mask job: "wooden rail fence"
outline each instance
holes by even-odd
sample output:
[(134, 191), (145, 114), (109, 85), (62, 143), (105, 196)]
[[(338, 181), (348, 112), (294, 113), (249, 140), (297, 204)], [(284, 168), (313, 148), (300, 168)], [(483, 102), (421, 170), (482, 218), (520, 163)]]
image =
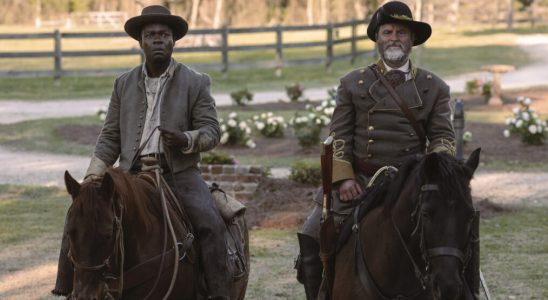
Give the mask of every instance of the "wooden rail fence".
[[(192, 65), (194, 68), (207, 70), (216, 69), (227, 73), (230, 69), (275, 68), (280, 75), (284, 66), (323, 63), (328, 69), (334, 61), (347, 59), (353, 63), (360, 55), (372, 55), (374, 50), (360, 50), (357, 42), (369, 39), (363, 30), (363, 34), (358, 34), (357, 26), (367, 24), (367, 20), (353, 20), (347, 22), (308, 26), (282, 26), (251, 28), (231, 28), (225, 27), (218, 29), (199, 29), (189, 31), (188, 35), (215, 35), (220, 36), (220, 42), (218, 46), (201, 46), (175, 47), (174, 53), (220, 52), (221, 62), (214, 64)], [(56, 30), (52, 33), (18, 34), (0, 34), (0, 40), (53, 39), (54, 43), (54, 51), (0, 52), (0, 59), (13, 58), (53, 58), (53, 70), (23, 71), (18, 70), (0, 71), (0, 77), (48, 77), (61, 78), (62, 76), (119, 74), (130, 69), (84, 69), (72, 70), (63, 69), (63, 57), (82, 57), (107, 56), (140, 55), (142, 61), (143, 57), (140, 49), (103, 50), (81, 51), (67, 51), (62, 49), (62, 41), (66, 39), (80, 39), (113, 38), (127, 37), (126, 32), (115, 32), (65, 33)], [(229, 45), (229, 35), (246, 33), (275, 33), (276, 37), (275, 43), (259, 43), (248, 45)], [(240, 62), (229, 62), (229, 53), (237, 51), (255, 51), (258, 50), (274, 50), (275, 54), (271, 60)], [(283, 34), (288, 32), (305, 31), (318, 31), (325, 30), (326, 36), (325, 40), (289, 43), (284, 43)], [(284, 59), (284, 49), (306, 48), (325, 47), (325, 56), (300, 59)], [(350, 44), (350, 53), (335, 53), (334, 47), (341, 44)], [(350, 37), (339, 38), (336, 32), (342, 28), (350, 28)]]

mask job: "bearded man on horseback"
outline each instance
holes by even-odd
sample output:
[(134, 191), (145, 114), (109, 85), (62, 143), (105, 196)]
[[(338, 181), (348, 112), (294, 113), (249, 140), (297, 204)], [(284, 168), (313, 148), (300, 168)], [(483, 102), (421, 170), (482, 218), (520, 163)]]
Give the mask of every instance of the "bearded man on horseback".
[[(450, 118), (451, 114), (449, 88), (445, 82), (431, 72), (414, 66), (409, 58), (412, 47), (423, 44), (431, 36), (431, 27), (427, 23), (414, 21), (411, 11), (405, 3), (392, 1), (380, 7), (373, 15), (367, 29), (368, 37), (376, 43), (381, 58), (377, 63), (353, 71), (341, 78), (337, 93), (337, 105), (334, 111), (330, 130), (333, 137), (332, 183), (333, 187), (333, 212), (342, 218), (349, 213), (352, 207), (351, 201), (360, 195), (373, 175), (384, 166), (393, 166), (398, 168), (408, 159), (418, 154), (433, 152), (445, 152), (454, 155), (455, 149), (455, 136)], [(322, 278), (323, 267), (319, 255), (319, 245), (320, 221), (322, 213), (321, 200), (322, 191), (315, 200), (317, 204), (298, 235), (300, 247), (300, 254), (297, 262), (298, 278), (305, 288), (307, 299), (316, 299)]]
[[(188, 30), (187, 22), (162, 6), (154, 5), (143, 8), (141, 15), (129, 19), (123, 27), (129, 36), (138, 41), (145, 57), (145, 62), (120, 76), (116, 79), (105, 122), (97, 142), (85, 179), (89, 180), (103, 175), (106, 169), (119, 159), (119, 168), (134, 173), (141, 171), (140, 157), (154, 157), (159, 161), (167, 182), (176, 195), (189, 218), (200, 246), (208, 299), (228, 299), (231, 276), (228, 270), (225, 243), (226, 227), (216, 208), (211, 194), (199, 171), (200, 152), (211, 150), (220, 142), (220, 129), (214, 100), (210, 93), (210, 79), (207, 75), (199, 73), (176, 61), (172, 56), (175, 42), (185, 36)], [(68, 242), (64, 237), (60, 258), (58, 276), (54, 294), (70, 294), (72, 287), (72, 266), (66, 257)]]

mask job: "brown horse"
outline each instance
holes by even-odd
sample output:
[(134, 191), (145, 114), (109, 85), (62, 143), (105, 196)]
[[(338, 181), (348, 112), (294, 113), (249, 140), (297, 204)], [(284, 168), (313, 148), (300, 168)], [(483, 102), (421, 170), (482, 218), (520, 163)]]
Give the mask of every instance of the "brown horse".
[[(65, 183), (73, 202), (67, 213), (66, 228), (70, 241), (69, 256), (74, 266), (73, 292), (68, 298), (75, 299), (164, 299), (201, 299), (203, 292), (203, 279), (199, 266), (198, 251), (192, 243), (193, 237), (185, 223), (178, 217), (175, 209), (167, 204), (162, 204), (160, 193), (153, 182), (142, 177), (128, 174), (116, 169), (109, 169), (102, 179), (80, 184), (65, 172)], [(235, 279), (231, 291), (231, 299), (244, 299), (249, 271), (248, 264), (245, 273)], [(243, 232), (241, 241), (248, 263), (249, 257), (247, 229), (243, 217), (237, 221)], [(171, 235), (177, 239), (179, 245), (175, 248)], [(169, 211), (170, 220), (164, 218), (164, 211)], [(174, 258), (178, 251), (178, 259)]]
[(480, 149), (476, 149), (466, 162), (462, 162), (449, 155), (432, 153), (422, 158), (413, 159), (402, 166), (394, 179), (372, 190), (381, 199), (363, 219), (355, 222), (354, 233), (336, 256), (333, 290), (334, 299), (441, 299), (446, 300), (471, 299), (471, 294), (463, 275), (471, 253), (471, 223), (475, 215), (471, 196), (470, 181), (478, 165)]

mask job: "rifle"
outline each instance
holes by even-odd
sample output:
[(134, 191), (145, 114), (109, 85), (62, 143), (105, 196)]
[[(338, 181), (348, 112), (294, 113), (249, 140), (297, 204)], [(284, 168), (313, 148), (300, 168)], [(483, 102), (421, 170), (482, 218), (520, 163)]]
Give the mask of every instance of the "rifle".
[(332, 290), (334, 279), (334, 256), (335, 244), (337, 236), (335, 226), (332, 205), (332, 196), (333, 146), (333, 136), (329, 136), (322, 144), (321, 159), (322, 184), (323, 190), (323, 206), (320, 231), (320, 256), (324, 269), (322, 288), (326, 293), (326, 299), (333, 299)]

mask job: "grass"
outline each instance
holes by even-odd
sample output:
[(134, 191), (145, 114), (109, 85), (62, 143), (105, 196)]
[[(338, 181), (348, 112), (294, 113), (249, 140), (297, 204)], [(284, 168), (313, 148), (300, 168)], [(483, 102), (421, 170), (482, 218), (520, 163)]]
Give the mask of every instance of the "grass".
[(548, 270), (548, 227), (548, 207), (528, 207), (516, 213), (481, 221), (481, 262), (484, 275), (494, 299), (548, 299), (548, 279), (545, 274)]
[[(451, 32), (447, 30), (438, 30), (423, 48), (420, 61), (422, 66), (444, 77), (469, 72), (479, 71), (482, 65), (500, 63), (522, 66), (531, 62), (528, 55), (513, 41), (523, 33), (519, 30), (509, 31), (487, 31), (471, 33), (467, 31)], [(282, 90), (288, 84), (299, 82), (306, 87), (329, 87), (337, 84), (340, 77), (349, 71), (372, 62), (373, 58), (362, 57), (352, 67), (347, 60), (333, 63), (331, 70), (327, 71), (322, 64), (284, 67), (282, 77), (276, 77), (274, 69), (230, 70), (227, 74), (216, 70), (206, 71), (213, 79), (212, 90), (217, 93), (228, 93), (247, 86), (251, 91)], [(110, 96), (114, 76), (102, 76), (98, 77), (63, 77), (60, 86), (56, 86), (51, 78), (0, 78), (0, 88), (3, 92), (0, 99), (18, 99), (27, 100), (102, 98)], [(77, 58), (63, 58), (63, 67), (69, 69), (93, 68), (97, 69), (114, 68), (131, 68), (139, 63), (139, 55)], [(81, 39), (68, 40), (63, 44), (64, 50), (115, 49), (136, 47), (135, 43), (125, 37), (90, 41)], [(53, 65), (52, 59), (44, 58), (31, 58), (27, 59), (0, 59), (0, 70), (44, 70), (51, 69)], [(0, 40), (0, 47), (6, 51), (51, 51), (51, 40), (18, 41), (10, 44)], [(247, 51), (231, 52), (228, 57), (230, 62), (241, 62), (271, 60), (275, 59), (275, 51)], [(216, 53), (178, 53), (174, 55), (179, 61), (194, 65), (217, 63), (221, 61), (220, 55)], [(322, 46), (304, 49), (284, 49), (284, 59), (294, 59), (325, 56), (325, 50)], [(243, 34), (232, 37), (229, 42), (232, 46), (254, 43), (260, 38), (261, 43), (273, 43), (274, 35)], [(314, 32), (286, 34), (283, 39), (289, 42), (300, 41), (322, 40), (325, 32)], [(349, 45), (337, 45), (334, 53), (348, 53)], [(370, 41), (359, 42), (359, 49), (371, 49), (373, 45)], [(522, 31), (528, 34), (540, 33), (543, 29)], [(348, 36), (348, 32), (344, 30), (340, 33), (341, 38)], [(365, 31), (365, 27), (360, 28), (360, 32)]]
[(0, 244), (4, 245), (20, 243), (40, 237), (44, 235), (59, 233), (63, 225), (64, 215), (70, 203), (68, 194), (58, 188), (36, 187), (28, 187), (5, 185), (0, 185)]
[(45, 119), (30, 121), (26, 121), (18, 123), (5, 125), (0, 125), (0, 144), (18, 150), (25, 150), (30, 151), (34, 150), (47, 152), (89, 156), (92, 152), (93, 147), (69, 142), (67, 142), (62, 138), (57, 130), (58, 126), (74, 124), (96, 124), (100, 125), (101, 121), (95, 116), (90, 116), (86, 117), (61, 118), (57, 119)]
[[(545, 275), (548, 270), (548, 236), (544, 233), (548, 232), (548, 207), (544, 206), (526, 207), (519, 208), (508, 214), (481, 220), (481, 265), (486, 280), (494, 299), (546, 299), (548, 295), (548, 280)], [(39, 236), (59, 234), (62, 230), (64, 215), (69, 204), (68, 196), (62, 189), (0, 185), (0, 243), (6, 248), (31, 242)], [(298, 250), (296, 235), (296, 229), (285, 230), (267, 229), (250, 231), (251, 275), (246, 299), (304, 299), (303, 287), (296, 281), (293, 260)], [(34, 245), (28, 244), (26, 248), (33, 249)], [(9, 257), (16, 257), (16, 253)]]

